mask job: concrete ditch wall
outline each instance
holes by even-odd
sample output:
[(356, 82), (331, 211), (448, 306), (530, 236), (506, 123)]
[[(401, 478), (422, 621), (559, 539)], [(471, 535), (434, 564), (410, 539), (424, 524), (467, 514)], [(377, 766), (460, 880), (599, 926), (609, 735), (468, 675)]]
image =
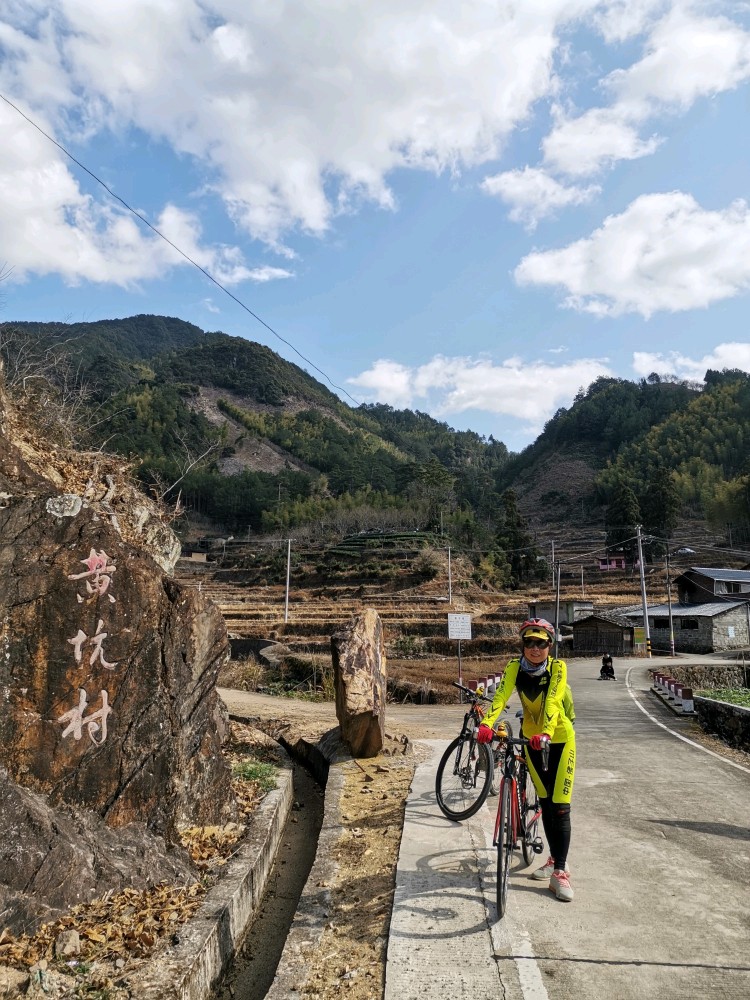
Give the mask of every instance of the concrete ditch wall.
[(341, 835), (341, 810), (346, 766), (353, 766), (350, 757), (341, 752), (338, 728), (328, 732), (316, 746), (301, 740), (289, 748), (291, 753), (307, 766), (317, 778), (315, 767), (325, 772), (327, 780), (321, 782), (325, 787), (324, 816), (319, 838), (317, 852), (284, 947), (274, 980), (264, 1000), (286, 1000), (297, 995), (299, 984), (305, 981), (307, 971), (304, 956), (318, 945), (330, 916), (331, 897), (329, 887), (333, 882), (336, 869), (334, 850)]
[(694, 705), (701, 727), (706, 731), (717, 735), (731, 745), (744, 750), (750, 750), (750, 709), (735, 705), (698, 696), (694, 696)]
[(128, 985), (133, 995), (142, 1000), (205, 1000), (234, 956), (259, 906), (291, 808), (293, 799), (293, 773), (290, 767), (279, 771), (277, 788), (266, 795), (253, 817), (252, 826), (239, 852), (228, 864), (220, 880), (208, 893), (196, 915), (180, 929), (178, 941), (143, 970), (128, 978)]

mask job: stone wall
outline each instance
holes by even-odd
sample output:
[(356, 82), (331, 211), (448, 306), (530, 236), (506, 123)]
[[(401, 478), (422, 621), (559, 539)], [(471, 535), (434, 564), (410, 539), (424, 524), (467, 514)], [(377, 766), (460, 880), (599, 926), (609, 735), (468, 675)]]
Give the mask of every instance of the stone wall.
[(714, 733), (731, 745), (746, 750), (750, 750), (750, 709), (706, 698), (694, 696), (695, 710), (702, 728), (709, 733)]
[(690, 687), (694, 690), (712, 688), (740, 688), (745, 686), (745, 671), (750, 672), (750, 665), (746, 668), (740, 662), (732, 662), (723, 664), (709, 663), (701, 664), (677, 665), (671, 666), (667, 660), (664, 670), (682, 684)]

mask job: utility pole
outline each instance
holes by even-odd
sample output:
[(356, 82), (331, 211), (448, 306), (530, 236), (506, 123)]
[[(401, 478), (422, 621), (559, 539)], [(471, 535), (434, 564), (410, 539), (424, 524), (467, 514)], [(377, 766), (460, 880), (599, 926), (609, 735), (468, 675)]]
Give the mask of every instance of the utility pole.
[(452, 604), (452, 584), (451, 561), (451, 550), (449, 546), (447, 550), (448, 568), (448, 601), (449, 605)]
[(551, 576), (553, 583), (555, 578), (555, 543), (553, 539), (551, 542), (551, 566), (552, 572)]
[(641, 525), (636, 525), (638, 555), (642, 601), (644, 624), (644, 631), (646, 642), (646, 652), (647, 658), (651, 658), (651, 645), (646, 592), (645, 585), (645, 579), (642, 548), (641, 531)]
[(670, 642), (670, 656), (675, 657), (675, 648), (672, 611), (671, 594), (670, 563), (670, 554), (667, 547), (666, 558), (666, 575), (668, 606), (669, 626)]
[(290, 567), (291, 545), (291, 539), (288, 539), (287, 561), (286, 574), (285, 604), (284, 621), (287, 624), (288, 620), (289, 590), (290, 580)]

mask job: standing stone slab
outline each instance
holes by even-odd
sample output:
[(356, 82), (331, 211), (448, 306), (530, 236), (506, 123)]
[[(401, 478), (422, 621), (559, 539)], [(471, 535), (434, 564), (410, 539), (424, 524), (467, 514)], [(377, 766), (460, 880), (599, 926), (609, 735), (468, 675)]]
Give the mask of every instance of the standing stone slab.
[(354, 757), (374, 757), (381, 751), (384, 742), (386, 695), (386, 660), (381, 619), (374, 609), (366, 609), (331, 638), (336, 708), (343, 740), (349, 747)]

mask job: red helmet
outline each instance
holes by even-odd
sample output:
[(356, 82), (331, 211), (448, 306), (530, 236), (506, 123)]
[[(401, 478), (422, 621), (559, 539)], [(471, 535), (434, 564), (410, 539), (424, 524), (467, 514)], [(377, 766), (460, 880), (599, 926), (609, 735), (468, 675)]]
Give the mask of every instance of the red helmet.
[(520, 627), (519, 632), (522, 638), (528, 634), (531, 637), (543, 638), (546, 636), (552, 643), (555, 637), (553, 624), (542, 618), (529, 618), (523, 622)]

